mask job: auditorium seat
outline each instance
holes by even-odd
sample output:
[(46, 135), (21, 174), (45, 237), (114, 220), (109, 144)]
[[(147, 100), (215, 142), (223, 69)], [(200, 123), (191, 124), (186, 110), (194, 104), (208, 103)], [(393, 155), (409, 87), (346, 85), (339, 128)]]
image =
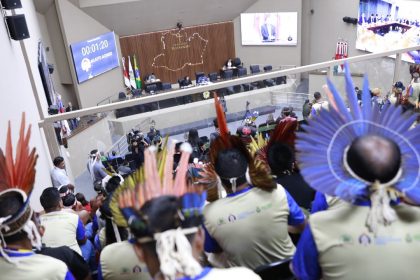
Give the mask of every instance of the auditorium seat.
[(250, 65), (250, 70), (252, 75), (253, 74), (260, 73), (260, 70), (259, 65)]
[(224, 70), (223, 73), (223, 78), (226, 79), (232, 79), (233, 75), (233, 70), (229, 69), (228, 70)]
[(132, 93), (133, 97), (137, 97), (141, 96), (141, 89), (134, 89), (136, 90), (132, 90)]
[(120, 101), (126, 100), (126, 94), (123, 92), (119, 92), (118, 99)]
[(243, 68), (239, 68), (238, 71), (238, 77), (246, 76), (247, 74), (247, 69), (242, 67)]
[(242, 66), (242, 63), (240, 58), (238, 57), (237, 57), (233, 59), (232, 62), (232, 66), (236, 67), (238, 68)]
[(284, 84), (288, 83), (287, 82), (287, 80), (286, 76), (279, 76), (281, 77), (277, 77), (275, 78), (276, 82), (277, 85)]
[(209, 73), (209, 76), (208, 74), (210, 82), (214, 82), (218, 80), (217, 79), (218, 74), (215, 72), (211, 72), (213, 73)]
[(155, 84), (149, 84), (151, 85), (147, 85), (145, 91), (149, 93), (153, 93), (151, 92), (155, 93), (157, 90), (157, 85)]
[(262, 280), (294, 280), (296, 279), (290, 269), (290, 263), (292, 259), (287, 259), (262, 266), (261, 266), (255, 269), (255, 273), (259, 275), (260, 276)]
[(198, 79), (203, 76), (205, 76), (205, 73), (203, 72), (196, 72), (195, 75), (197, 85), (198, 83)]
[(234, 87), (233, 85), (233, 89), (234, 93), (240, 93), (241, 91), (241, 87), (242, 89), (241, 85), (235, 85)]
[(168, 90), (172, 89), (172, 87), (171, 83), (162, 83), (162, 90)]
[(265, 67), (263, 68), (265, 72), (271, 71), (272, 70), (272, 66), (270, 65), (265, 65), (267, 66), (263, 66)]

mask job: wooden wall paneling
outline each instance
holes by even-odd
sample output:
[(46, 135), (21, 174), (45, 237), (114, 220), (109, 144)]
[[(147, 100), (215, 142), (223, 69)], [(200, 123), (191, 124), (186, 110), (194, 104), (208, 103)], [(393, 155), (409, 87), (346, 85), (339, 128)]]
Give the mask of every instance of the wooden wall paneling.
[(136, 55), (141, 74), (142, 81), (147, 74), (153, 73), (164, 82), (177, 83), (177, 80), (188, 75), (194, 81), (196, 72), (204, 72), (207, 74), (211, 72), (218, 72), (228, 58), (235, 58), (234, 35), (234, 31), (233, 22), (218, 23), (184, 28), (181, 30), (175, 29), (136, 35), (123, 37), (120, 38), (121, 50), (124, 57)]

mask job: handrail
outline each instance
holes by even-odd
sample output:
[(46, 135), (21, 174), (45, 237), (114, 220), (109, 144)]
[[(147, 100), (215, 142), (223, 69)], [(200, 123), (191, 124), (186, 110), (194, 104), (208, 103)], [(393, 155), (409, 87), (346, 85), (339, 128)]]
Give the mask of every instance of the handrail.
[(144, 104), (165, 100), (171, 98), (175, 98), (198, 93), (206, 91), (210, 91), (240, 84), (256, 82), (261, 80), (270, 79), (281, 76), (313, 71), (322, 68), (328, 68), (336, 65), (340, 65), (345, 62), (352, 63), (379, 58), (386, 57), (395, 54), (399, 54), (420, 49), (420, 45), (412, 47), (397, 49), (395, 50), (377, 53), (373, 53), (336, 60), (328, 61), (289, 69), (266, 72), (259, 74), (251, 75), (230, 80), (226, 80), (203, 86), (199, 86), (162, 93), (124, 101), (93, 107), (87, 108), (46, 117), (38, 123), (40, 127), (50, 124), (57, 121), (69, 119), (91, 114), (93, 114)]

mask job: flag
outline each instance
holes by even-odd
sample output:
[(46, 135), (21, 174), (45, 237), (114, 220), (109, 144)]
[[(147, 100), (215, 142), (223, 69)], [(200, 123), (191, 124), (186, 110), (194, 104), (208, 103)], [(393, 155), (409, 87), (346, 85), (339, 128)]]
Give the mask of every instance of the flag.
[(134, 61), (134, 74), (136, 86), (137, 89), (141, 89), (141, 82), (140, 73), (137, 63), (135, 54), (133, 57)]
[(124, 83), (126, 87), (130, 88), (130, 81), (129, 74), (128, 74), (125, 62), (125, 57), (122, 58), (122, 63), (124, 79)]
[(133, 70), (130, 58), (130, 56), (128, 56), (129, 71), (129, 75), (130, 83), (131, 87), (135, 89), (136, 88), (136, 84)]

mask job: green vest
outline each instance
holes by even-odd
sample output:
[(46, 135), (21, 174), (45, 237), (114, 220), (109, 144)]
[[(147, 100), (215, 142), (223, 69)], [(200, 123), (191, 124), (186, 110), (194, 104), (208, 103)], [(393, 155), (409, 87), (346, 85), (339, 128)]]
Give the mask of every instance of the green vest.
[(319, 255), (318, 261), (322, 270), (323, 280), (339, 279), (344, 280), (388, 280), (411, 280), (420, 279), (420, 208), (406, 205), (402, 203), (394, 207), (398, 217), (396, 221), (389, 226), (381, 226), (376, 237), (369, 232), (365, 224), (370, 207), (352, 205), (345, 202), (342, 206), (335, 209), (316, 213), (310, 219), (310, 224), (314, 239)]

